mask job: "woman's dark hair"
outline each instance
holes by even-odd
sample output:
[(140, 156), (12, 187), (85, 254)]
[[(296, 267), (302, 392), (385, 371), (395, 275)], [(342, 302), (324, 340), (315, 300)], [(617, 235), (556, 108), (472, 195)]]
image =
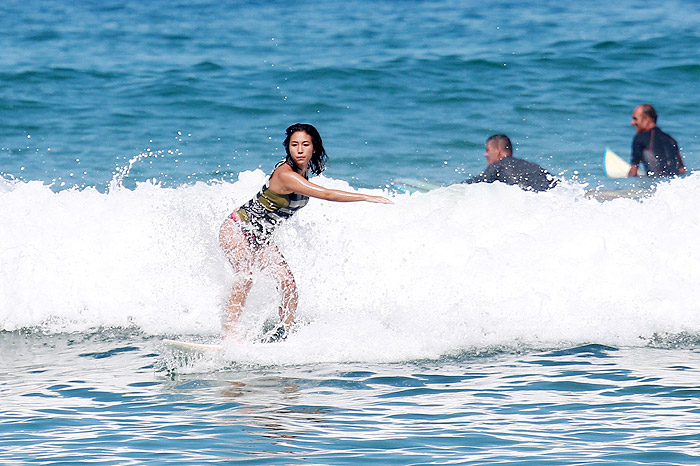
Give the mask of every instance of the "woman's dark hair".
[(284, 141), (284, 145), (287, 157), (286, 158), (286, 162), (290, 164), (294, 169), (298, 168), (290, 154), (289, 145), (290, 139), (293, 134), (300, 131), (307, 133), (311, 137), (313, 146), (313, 152), (312, 157), (309, 163), (312, 173), (318, 175), (325, 169), (325, 165), (328, 158), (324, 148), (320, 134), (315, 127), (309, 124), (298, 123), (290, 126), (286, 129), (286, 137)]

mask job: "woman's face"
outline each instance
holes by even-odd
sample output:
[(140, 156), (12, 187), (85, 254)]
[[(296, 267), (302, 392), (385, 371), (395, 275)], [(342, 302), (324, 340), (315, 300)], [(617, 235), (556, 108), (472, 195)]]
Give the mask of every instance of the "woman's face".
[(310, 135), (303, 131), (297, 131), (292, 134), (289, 140), (289, 153), (297, 166), (303, 169), (307, 168), (313, 154), (313, 143)]

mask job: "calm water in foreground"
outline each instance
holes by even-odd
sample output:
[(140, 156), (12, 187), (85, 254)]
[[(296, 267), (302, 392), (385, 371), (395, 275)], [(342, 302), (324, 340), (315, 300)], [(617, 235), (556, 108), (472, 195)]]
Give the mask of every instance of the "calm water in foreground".
[[(9, 0), (0, 5), (0, 373), (0, 464), (374, 464), (683, 465), (700, 463), (700, 325), (699, 174), (697, 112), (700, 89), (700, 9), (695, 1), (544, 2), (398, 1), (257, 2), (173, 1)], [(318, 126), (331, 159), (318, 184), (383, 193), (395, 200), (393, 206), (312, 202), (281, 229), (278, 241), (301, 291), (297, 327), (285, 343), (265, 345), (253, 342), (274, 321), (278, 296), (269, 278), (260, 275), (241, 323), (247, 339), (218, 354), (188, 358), (161, 345), (163, 337), (216, 342), (221, 328), (221, 312), (233, 276), (217, 244), (218, 225), (232, 209), (255, 193), (282, 152), (283, 129), (300, 120)], [(633, 133), (628, 121), (633, 107), (644, 100), (658, 107), (661, 127), (679, 140), (691, 175), (668, 181), (606, 179), (601, 158), (606, 145), (627, 158)], [(539, 163), (564, 180), (554, 191), (537, 194), (502, 185), (455, 185), (484, 168), (483, 143), (491, 133), (509, 133), (519, 156)], [(427, 193), (402, 194), (391, 189), (393, 180), (409, 178), (445, 186)]]

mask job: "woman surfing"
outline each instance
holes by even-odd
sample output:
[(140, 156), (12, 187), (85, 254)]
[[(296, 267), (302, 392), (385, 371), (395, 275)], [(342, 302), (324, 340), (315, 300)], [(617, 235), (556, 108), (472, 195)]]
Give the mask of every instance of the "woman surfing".
[(287, 128), (284, 142), (286, 158), (277, 164), (266, 183), (256, 195), (229, 215), (220, 228), (220, 243), (237, 276), (226, 306), (224, 325), (224, 338), (236, 336), (236, 327), (252, 285), (254, 270), (266, 270), (273, 276), (282, 295), (279, 311), (280, 323), (266, 341), (277, 341), (285, 339), (294, 321), (298, 300), (297, 288), (292, 272), (272, 238), (272, 234), (280, 222), (289, 218), (306, 205), (310, 197), (339, 202), (351, 202), (362, 201), (389, 204), (393, 201), (383, 197), (325, 188), (308, 181), (309, 172), (318, 175), (324, 170), (327, 158), (320, 134), (313, 125), (297, 123)]

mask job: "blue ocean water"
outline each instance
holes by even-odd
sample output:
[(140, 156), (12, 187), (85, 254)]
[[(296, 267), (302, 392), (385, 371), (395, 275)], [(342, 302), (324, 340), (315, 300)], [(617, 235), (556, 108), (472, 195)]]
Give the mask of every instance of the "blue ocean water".
[[(700, 253), (692, 244), (700, 231), (697, 97), (700, 93), (700, 8), (696, 1), (542, 2), (405, 1), (284, 2), (7, 0), (0, 5), (0, 218), (0, 464), (53, 464), (695, 464), (699, 463)], [(247, 339), (214, 354), (186, 357), (161, 344), (163, 337), (215, 342), (220, 334), (222, 309), (233, 276), (216, 242), (221, 219), (256, 192), (281, 154), (285, 127), (301, 120), (319, 128), (331, 160), (318, 184), (388, 195), (394, 206), (313, 202), (282, 228), (277, 241), (300, 286), (299, 324), (286, 342), (264, 345), (255, 340), (275, 319), (277, 296), (269, 277), (258, 277), (242, 321)], [(633, 129), (629, 124), (632, 108), (643, 101), (657, 106), (660, 126), (679, 140), (690, 175), (660, 182), (606, 179), (601, 161), (605, 146), (628, 158)], [(537, 162), (563, 179), (558, 188), (533, 194), (511, 186), (455, 184), (484, 169), (483, 144), (490, 134), (511, 135), (518, 156)], [(422, 180), (443, 188), (410, 194), (391, 188), (400, 179)]]

